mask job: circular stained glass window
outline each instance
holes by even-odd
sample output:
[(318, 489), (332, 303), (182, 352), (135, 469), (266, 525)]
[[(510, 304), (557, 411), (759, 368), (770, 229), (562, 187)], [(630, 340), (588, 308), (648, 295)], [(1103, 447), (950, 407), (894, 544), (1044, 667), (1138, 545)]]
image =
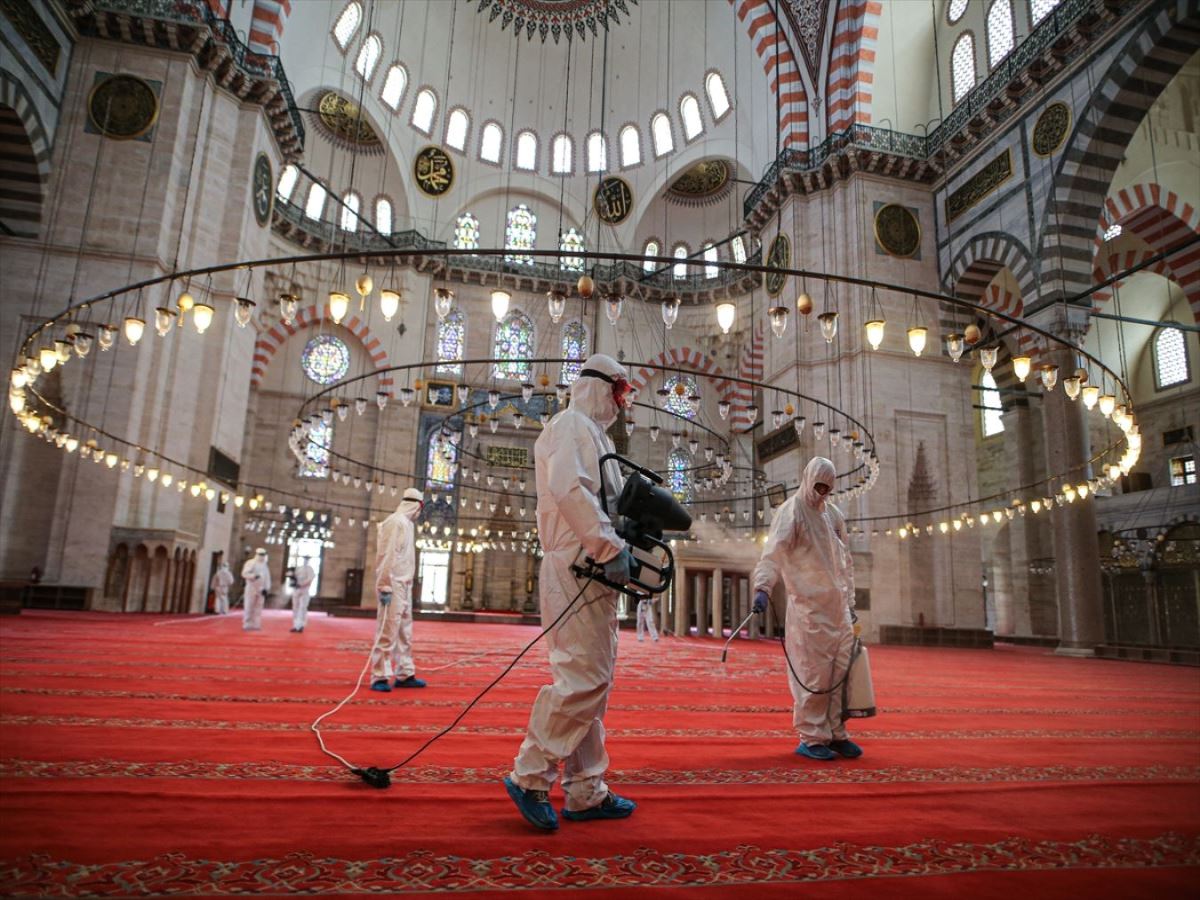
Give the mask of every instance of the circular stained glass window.
[(331, 335), (320, 335), (311, 339), (304, 348), (301, 359), (302, 368), (307, 377), (318, 384), (329, 385), (342, 379), (348, 373), (350, 358), (349, 349), (343, 341)]

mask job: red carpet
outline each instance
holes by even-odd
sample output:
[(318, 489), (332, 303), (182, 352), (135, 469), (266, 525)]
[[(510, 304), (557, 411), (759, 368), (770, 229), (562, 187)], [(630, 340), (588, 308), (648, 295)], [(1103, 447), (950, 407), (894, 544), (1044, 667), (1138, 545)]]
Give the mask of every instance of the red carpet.
[[(536, 834), (520, 819), (500, 784), (519, 743), (532, 697), (547, 675), (540, 646), (450, 734), (382, 791), (371, 789), (320, 754), (306, 726), (350, 689), (373, 631), (372, 620), (312, 617), (304, 635), (289, 634), (290, 613), (267, 612), (261, 634), (243, 634), (239, 620), (30, 612), (0, 621), (0, 890), (3, 896), (146, 896), (450, 894), (556, 896), (566, 889), (590, 889), (590, 898), (625, 895), (784, 898), (819, 889), (821, 897), (1175, 897), (1200, 895), (1200, 673), (1193, 669), (1057, 657), (1040, 650), (965, 651), (872, 647), (879, 716), (852, 729), (867, 753), (861, 760), (819, 763), (796, 757), (779, 645), (739, 642), (722, 668), (719, 643), (694, 639), (639, 643), (625, 631), (608, 721), (612, 786), (640, 804), (629, 821), (564, 824), (556, 835)], [(525, 627), (417, 622), (417, 663), (428, 690), (360, 694), (325, 730), (330, 747), (360, 765), (391, 766), (446, 723), (535, 632)]]

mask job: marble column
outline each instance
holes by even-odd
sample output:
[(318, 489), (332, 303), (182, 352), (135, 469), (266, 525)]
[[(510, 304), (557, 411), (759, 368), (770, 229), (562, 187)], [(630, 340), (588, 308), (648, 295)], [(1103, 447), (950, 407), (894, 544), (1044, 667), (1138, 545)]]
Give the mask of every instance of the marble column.
[(718, 568), (713, 570), (712, 577), (712, 598), (710, 610), (712, 618), (712, 635), (717, 638), (723, 638), (724, 595), (723, 582), (724, 574), (722, 569)]
[(674, 600), (674, 634), (678, 637), (689, 635), (689, 619), (690, 609), (689, 590), (691, 577), (686, 568), (681, 567), (677, 569), (673, 586)]
[(702, 637), (706, 635), (708, 628), (708, 605), (710, 601), (709, 590), (709, 576), (705, 573), (697, 573), (694, 577), (695, 616), (697, 637)]

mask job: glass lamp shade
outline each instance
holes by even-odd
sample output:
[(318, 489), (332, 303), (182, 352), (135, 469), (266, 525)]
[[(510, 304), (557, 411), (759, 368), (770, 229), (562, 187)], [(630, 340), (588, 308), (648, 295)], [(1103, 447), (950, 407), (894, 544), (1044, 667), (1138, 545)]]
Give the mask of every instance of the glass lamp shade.
[(18, 389), (25, 387), (30, 382), (25, 372), (22, 368), (13, 368), (11, 372), (10, 381), (11, 387)]
[(958, 362), (961, 358), (965, 350), (965, 343), (964, 336), (960, 333), (950, 333), (945, 337), (947, 352), (954, 362)]
[(679, 298), (670, 298), (663, 301), (661, 305), (661, 313), (664, 324), (667, 329), (671, 329), (677, 320), (679, 307), (681, 302)]
[(254, 301), (247, 298), (240, 297), (235, 299), (234, 314), (235, 320), (239, 327), (246, 327), (249, 323), (256, 305)]
[(785, 306), (775, 306), (768, 309), (768, 314), (773, 334), (778, 338), (782, 338), (786, 332), (790, 310)]
[(452, 309), (454, 297), (454, 293), (450, 289), (444, 288), (438, 288), (434, 290), (434, 302), (435, 312), (439, 319), (444, 319)]
[(93, 347), (94, 337), (89, 333), (81, 332), (76, 335), (74, 343), (75, 354), (81, 358), (87, 357)]
[(705, 448), (704, 453), (706, 462), (712, 462), (715, 453), (714, 449), (710, 446)]
[(795, 418), (794, 418), (792, 423), (796, 434), (798, 437), (802, 435), (806, 422), (806, 416), (800, 416)]
[(488, 423), (490, 432), (495, 434), (498, 430), (499, 424), (499, 420), (493, 416)]
[(782, 425), (784, 418), (784, 414), (782, 410), (772, 410), (772, 428), (778, 428)]
[(155, 329), (159, 336), (165, 337), (170, 331), (174, 324), (175, 314), (174, 312), (164, 307), (158, 307), (155, 311)]
[(828, 432), (831, 447), (837, 447), (839, 444), (841, 436), (841, 430), (837, 428), (830, 428)]
[(922, 326), (915, 326), (908, 328), (907, 333), (909, 346), (915, 356), (919, 357), (925, 348), (927, 339), (928, 329)]
[(524, 425), (524, 416), (519, 412), (514, 412), (512, 420), (514, 428), (519, 429)]
[(723, 420), (727, 420), (731, 407), (730, 401), (722, 400), (718, 402), (717, 407), (720, 418)]
[(399, 392), (400, 398), (402, 405), (406, 407), (412, 404), (415, 398), (415, 392), (413, 388), (409, 387), (402, 387)]
[(884, 336), (885, 324), (885, 320), (872, 320), (865, 323), (865, 331), (867, 340), (873, 350), (877, 350), (881, 344)]
[(1087, 409), (1091, 410), (1096, 406), (1100, 393), (1099, 387), (1094, 385), (1087, 385), (1081, 389), (1082, 400)]
[(615, 326), (619, 320), (621, 316), (623, 308), (623, 297), (617, 294), (610, 294), (606, 299), (606, 315), (609, 322)]
[(380, 390), (376, 392), (375, 396), (377, 408), (382, 411), (387, 405), (389, 398), (388, 392)]
[(556, 399), (559, 404), (565, 403), (567, 399), (569, 390), (569, 385), (562, 383), (557, 383), (555, 386)]
[(350, 299), (349, 295), (341, 291), (331, 291), (328, 295), (328, 299), (329, 313), (330, 317), (335, 324), (340, 324), (345, 317), (349, 309)]
[(368, 402), (367, 398), (361, 397), (357, 397), (354, 402), (356, 415), (362, 415), (366, 410), (368, 406)]
[(648, 430), (650, 438), (652, 442), (657, 442), (660, 431), (660, 426), (656, 425), (651, 425)]
[(456, 394), (457, 400), (460, 405), (466, 404), (470, 397), (470, 387), (466, 383), (457, 385), (456, 390)]
[(624, 424), (624, 428), (627, 436), (632, 434), (635, 428), (635, 424), (633, 420), (627, 420)]
[(718, 324), (724, 334), (728, 334), (735, 322), (736, 316), (736, 306), (730, 302), (723, 302), (716, 305), (716, 316)]
[(500, 392), (494, 389), (488, 390), (487, 399), (489, 407), (493, 410), (495, 410), (499, 403), (500, 399)]
[(1109, 394), (1099, 395), (1098, 404), (1101, 413), (1105, 416), (1110, 416), (1115, 408), (1115, 396)]
[(682, 437), (680, 432), (673, 432), (671, 436), (672, 444), (673, 449), (679, 449)]
[(746, 413), (749, 425), (753, 426), (758, 421), (759, 407), (752, 404), (746, 408)]
[(702, 397), (698, 394), (690, 394), (687, 399), (688, 406), (693, 414), (699, 414), (702, 402)]
[(980, 364), (990, 373), (997, 362), (999, 346), (980, 347), (979, 354)]
[(390, 322), (399, 310), (401, 295), (399, 291), (393, 288), (385, 288), (380, 291), (380, 309), (385, 321)]
[(564, 314), (566, 302), (566, 294), (561, 291), (547, 291), (548, 312), (553, 322), (558, 323)]
[(838, 320), (838, 314), (835, 312), (823, 312), (818, 317), (818, 319), (823, 337), (827, 343), (832, 343), (837, 334)]
[(124, 319), (123, 325), (125, 337), (131, 346), (135, 346), (141, 339), (144, 333), (146, 323), (143, 319), (131, 316)]
[(1020, 382), (1024, 383), (1030, 373), (1032, 360), (1027, 356), (1014, 356), (1012, 360), (1013, 373)]
[(1081, 388), (1080, 378), (1074, 374), (1063, 379), (1063, 383), (1064, 391), (1069, 399), (1073, 401), (1079, 399)]
[(339, 404), (336, 410), (337, 417), (339, 421), (344, 421), (347, 419), (349, 412), (349, 405), (345, 403), (339, 403)]
[(71, 342), (64, 340), (56, 340), (54, 344), (57, 358), (59, 364), (63, 364), (71, 359), (72, 351)]
[(699, 440), (693, 437), (688, 440), (688, 450), (690, 454), (694, 456), (699, 448)]
[(207, 304), (200, 303), (193, 306), (193, 323), (198, 334), (204, 334), (211, 324), (214, 318), (215, 312), (214, 308)]
[(532, 399), (535, 389), (533, 384), (527, 382), (522, 384), (521, 389), (521, 394), (523, 401), (528, 402)]
[(44, 347), (39, 350), (39, 361), (42, 371), (47, 373), (53, 370), (58, 364), (58, 359), (56, 351), (53, 347)]
[(1044, 390), (1048, 391), (1052, 391), (1057, 383), (1058, 371), (1058, 367), (1050, 364), (1041, 367), (1039, 373)]
[(813, 423), (812, 429), (814, 437), (819, 440), (824, 436), (826, 425), (823, 421), (818, 421)]
[(287, 293), (280, 293), (279, 298), (280, 315), (283, 321), (287, 324), (292, 324), (295, 318), (297, 311), (299, 299), (296, 295)]
[(98, 344), (102, 352), (109, 350), (115, 344), (118, 329), (108, 324), (102, 325), (98, 329)]
[(491, 307), (495, 321), (502, 321), (508, 313), (511, 300), (511, 295), (509, 292), (499, 289), (491, 291)]

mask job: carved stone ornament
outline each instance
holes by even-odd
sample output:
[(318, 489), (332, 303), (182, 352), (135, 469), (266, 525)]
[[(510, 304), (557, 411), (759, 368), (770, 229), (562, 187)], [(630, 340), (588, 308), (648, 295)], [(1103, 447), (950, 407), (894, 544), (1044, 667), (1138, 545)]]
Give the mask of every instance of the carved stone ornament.
[(920, 248), (921, 230), (917, 216), (909, 209), (898, 204), (886, 204), (877, 211), (874, 222), (874, 237), (880, 248), (890, 255), (897, 257), (906, 258), (914, 256)]
[(126, 74), (108, 76), (95, 85), (90, 94), (87, 105), (90, 123), (100, 133), (112, 139), (123, 140), (135, 139), (144, 135), (155, 125), (159, 112), (158, 98), (153, 87), (143, 79)]

